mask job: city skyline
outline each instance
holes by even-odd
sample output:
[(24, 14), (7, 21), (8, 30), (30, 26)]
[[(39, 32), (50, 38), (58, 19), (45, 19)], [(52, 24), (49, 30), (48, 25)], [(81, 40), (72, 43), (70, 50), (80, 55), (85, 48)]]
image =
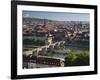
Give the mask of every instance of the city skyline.
[(53, 12), (39, 11), (23, 11), (22, 16), (25, 17), (29, 17), (38, 18), (45, 19), (43, 18), (47, 19), (59, 21), (90, 21), (90, 17), (89, 13), (75, 13), (61, 12)]

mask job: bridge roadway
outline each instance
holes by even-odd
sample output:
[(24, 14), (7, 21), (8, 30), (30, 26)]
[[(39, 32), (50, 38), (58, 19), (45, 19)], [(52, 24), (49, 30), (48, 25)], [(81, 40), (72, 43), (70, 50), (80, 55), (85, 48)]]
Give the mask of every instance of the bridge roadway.
[(38, 55), (39, 51), (42, 51), (43, 49), (47, 50), (49, 48), (54, 48), (55, 46), (58, 47), (62, 44), (65, 44), (65, 41), (60, 41), (58, 42), (57, 42), (47, 45), (36, 48), (33, 49), (28, 51), (24, 51), (25, 56), (26, 55), (33, 54), (33, 52), (36, 52)]

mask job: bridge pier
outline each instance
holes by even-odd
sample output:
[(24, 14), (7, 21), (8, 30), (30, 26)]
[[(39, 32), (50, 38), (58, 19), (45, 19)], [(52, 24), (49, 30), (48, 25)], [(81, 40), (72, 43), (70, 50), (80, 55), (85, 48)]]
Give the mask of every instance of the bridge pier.
[(42, 48), (43, 55), (44, 54), (46, 54), (47, 50), (47, 48)]
[(36, 50), (32, 52), (32, 55), (37, 56), (38, 55), (38, 51)]
[(52, 45), (49, 46), (49, 51), (52, 51), (53, 49)]
[(57, 42), (49, 45), (43, 46), (39, 48), (36, 48), (31, 51), (25, 52), (27, 54), (32, 54), (36, 56), (38, 56), (40, 53), (41, 55), (47, 53), (45, 52), (50, 52), (51, 51), (55, 48), (56, 49), (61, 47), (64, 46), (65, 42), (66, 41), (59, 41), (61, 42)]

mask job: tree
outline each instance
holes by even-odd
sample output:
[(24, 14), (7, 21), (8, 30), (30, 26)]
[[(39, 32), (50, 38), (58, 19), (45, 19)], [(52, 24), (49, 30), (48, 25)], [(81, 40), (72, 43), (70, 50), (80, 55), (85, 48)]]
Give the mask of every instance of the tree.
[(70, 52), (65, 58), (65, 66), (72, 66), (76, 64), (76, 62), (75, 62), (77, 58), (77, 56), (76, 52)]
[(65, 66), (82, 66), (89, 65), (89, 52), (87, 51), (83, 51), (79, 54), (76, 53), (76, 51), (72, 52), (70, 52), (67, 56), (66, 54), (65, 61)]
[(78, 60), (79, 62), (80, 60), (80, 65), (89, 65), (89, 52), (88, 51), (84, 51), (79, 55)]

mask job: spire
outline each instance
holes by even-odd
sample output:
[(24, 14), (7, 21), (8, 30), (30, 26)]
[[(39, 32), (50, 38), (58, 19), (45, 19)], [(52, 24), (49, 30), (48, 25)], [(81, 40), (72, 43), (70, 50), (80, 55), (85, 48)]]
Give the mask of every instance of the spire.
[(44, 17), (44, 27), (46, 27), (46, 19)]

